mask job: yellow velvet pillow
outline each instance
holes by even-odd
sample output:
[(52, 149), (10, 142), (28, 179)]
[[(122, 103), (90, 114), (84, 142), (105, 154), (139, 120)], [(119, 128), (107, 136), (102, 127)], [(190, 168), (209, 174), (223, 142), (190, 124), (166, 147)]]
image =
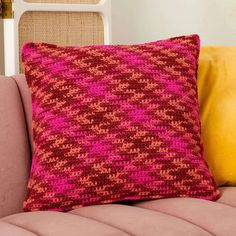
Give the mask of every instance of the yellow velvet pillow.
[(199, 64), (199, 76), (198, 80), (201, 118), (202, 124), (202, 131), (203, 141), (206, 159), (218, 185), (236, 185), (236, 47), (203, 47), (201, 50)]

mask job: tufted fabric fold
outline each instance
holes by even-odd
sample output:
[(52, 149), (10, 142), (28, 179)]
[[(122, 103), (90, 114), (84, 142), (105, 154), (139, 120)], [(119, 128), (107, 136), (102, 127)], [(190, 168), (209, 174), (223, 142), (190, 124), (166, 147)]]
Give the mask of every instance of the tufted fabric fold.
[(7, 223), (6, 223), (0, 220), (0, 235), (3, 236), (38, 236), (38, 234), (33, 233), (26, 229), (19, 227), (13, 224)]
[[(22, 213), (6, 217), (1, 220), (7, 223), (12, 224), (25, 229), (34, 233), (41, 236), (92, 236), (96, 235), (107, 236), (127, 236), (130, 235), (118, 229), (91, 219), (85, 218), (86, 217), (76, 216), (71, 214), (54, 212), (35, 212), (31, 213)], [(0, 235), (3, 236), (1, 233), (1, 227), (0, 230)]]
[(87, 217), (124, 230), (132, 235), (139, 236), (152, 236), (157, 235), (180, 236), (210, 236), (211, 234), (196, 226), (183, 220), (161, 213), (136, 207), (114, 204), (113, 205), (109, 204), (110, 205), (103, 205), (97, 206), (85, 207), (71, 211), (70, 213)]
[(174, 216), (189, 222), (198, 226), (202, 228), (216, 236), (236, 236), (236, 209), (227, 205), (203, 200), (187, 198), (173, 198), (171, 199), (166, 199), (142, 202), (134, 204), (134, 206), (143, 208), (155, 211), (160, 212)]

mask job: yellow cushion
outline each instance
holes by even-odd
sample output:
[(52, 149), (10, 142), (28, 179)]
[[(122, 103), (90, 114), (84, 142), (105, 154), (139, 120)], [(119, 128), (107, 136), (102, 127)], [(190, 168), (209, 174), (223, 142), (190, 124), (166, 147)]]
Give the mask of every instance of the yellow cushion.
[(236, 185), (236, 47), (203, 47), (201, 50), (199, 64), (199, 73), (198, 84), (199, 88), (200, 110), (202, 125), (202, 131), (203, 141), (206, 159), (218, 185)]

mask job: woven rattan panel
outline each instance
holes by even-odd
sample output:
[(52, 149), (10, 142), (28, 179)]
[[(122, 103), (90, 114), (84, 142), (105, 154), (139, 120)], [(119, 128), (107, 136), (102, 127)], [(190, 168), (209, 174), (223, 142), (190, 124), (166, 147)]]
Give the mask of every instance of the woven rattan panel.
[(43, 3), (74, 3), (89, 4), (96, 4), (101, 0), (24, 0), (27, 2), (40, 3), (38, 2)]
[(64, 45), (80, 45), (103, 44), (104, 42), (104, 31), (102, 19), (99, 13), (85, 13), (63, 12), (27, 12), (20, 18), (19, 29), (19, 45), (21, 49), (23, 42), (44, 42), (57, 44)]

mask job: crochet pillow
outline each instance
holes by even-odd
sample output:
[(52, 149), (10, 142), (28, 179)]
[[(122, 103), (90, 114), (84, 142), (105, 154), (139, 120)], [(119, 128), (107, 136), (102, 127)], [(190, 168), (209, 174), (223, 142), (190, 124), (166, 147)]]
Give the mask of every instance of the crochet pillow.
[(31, 174), (28, 186), (28, 192), (24, 205), (25, 211), (48, 210), (65, 211), (83, 206), (123, 201), (177, 197), (193, 197), (211, 200), (216, 200), (219, 194), (204, 159), (200, 136), (199, 107), (198, 107), (196, 78), (199, 49), (199, 37), (194, 35), (174, 38), (166, 40), (131, 46), (103, 46), (65, 47), (41, 43), (27, 43), (23, 49), (23, 59), (26, 77), (32, 93), (33, 125), (33, 131), (34, 147)]

